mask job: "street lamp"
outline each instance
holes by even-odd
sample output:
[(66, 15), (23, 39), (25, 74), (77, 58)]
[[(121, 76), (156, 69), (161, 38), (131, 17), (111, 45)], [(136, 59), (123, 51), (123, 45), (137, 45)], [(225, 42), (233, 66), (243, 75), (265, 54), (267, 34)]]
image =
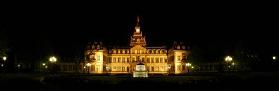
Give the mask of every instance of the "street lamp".
[[(49, 58), (50, 63), (56, 63), (57, 62), (57, 58), (53, 56)], [(53, 72), (55, 72), (55, 64), (53, 64), (52, 67), (51, 67)]]
[[(228, 70), (230, 70), (230, 69), (231, 65), (230, 67), (230, 62), (234, 61), (233, 60), (234, 59), (230, 56), (226, 56), (228, 57), (225, 57), (226, 66), (228, 66)], [(233, 62), (232, 64), (234, 67), (235, 63)]]
[(21, 65), (19, 63), (17, 66), (18, 70), (20, 70)]
[(47, 63), (42, 63), (42, 66), (45, 66), (46, 64)]
[(90, 69), (91, 63), (87, 63), (86, 66), (88, 71), (88, 75), (90, 73)]
[(171, 64), (168, 64), (168, 74), (170, 74)]
[(191, 66), (191, 63), (186, 63), (186, 65), (187, 67)]
[(233, 62), (232, 65), (233, 67), (235, 64), (235, 62)]
[(189, 71), (189, 69), (192, 64), (190, 63), (186, 63), (185, 65), (187, 69), (187, 74)]
[(225, 57), (225, 61), (228, 62), (230, 62), (234, 59), (230, 56), (226, 56), (228, 57)]
[(57, 58), (53, 56), (49, 58), (49, 61), (52, 63), (56, 63), (57, 59)]
[(2, 58), (5, 62), (7, 59), (7, 57), (5, 56)]

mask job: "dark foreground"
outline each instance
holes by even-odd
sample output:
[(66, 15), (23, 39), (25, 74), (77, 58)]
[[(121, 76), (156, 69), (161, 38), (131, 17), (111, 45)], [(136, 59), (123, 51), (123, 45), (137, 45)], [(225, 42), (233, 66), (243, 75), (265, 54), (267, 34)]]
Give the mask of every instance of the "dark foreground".
[(270, 90), (275, 89), (279, 87), (277, 83), (279, 82), (279, 72), (253, 72), (249, 73), (230, 73), (198, 74), (194, 75), (174, 76), (155, 76), (147, 78), (133, 78), (129, 76), (102, 76), (86, 75), (64, 74), (49, 75), (35, 74), (0, 74), (0, 86), (1, 91), (14, 90), (25, 90), (46, 91), (77, 90), (75, 91), (90, 90), (135, 90), (143, 90), (147, 91), (152, 89), (153, 90), (165, 90), (172, 91), (177, 89), (186, 90), (246, 90), (250, 90), (254, 89), (258, 90), (262, 89), (263, 90)]

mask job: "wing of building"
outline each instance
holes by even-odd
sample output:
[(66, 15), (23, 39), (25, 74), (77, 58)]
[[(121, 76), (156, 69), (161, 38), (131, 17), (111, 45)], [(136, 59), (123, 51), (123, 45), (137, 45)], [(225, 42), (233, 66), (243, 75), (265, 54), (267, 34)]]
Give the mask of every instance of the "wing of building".
[[(186, 48), (184, 44), (180, 42), (174, 42), (173, 46), (171, 48), (161, 47), (148, 47), (146, 42), (146, 38), (143, 36), (140, 25), (140, 20), (138, 16), (137, 18), (137, 22), (130, 41), (130, 46), (119, 48), (112, 47), (112, 48), (104, 46), (102, 42), (94, 42), (88, 45), (85, 51), (86, 63), (85, 67), (83, 68), (88, 67), (88, 71), (89, 73), (108, 74), (106, 73), (115, 74), (133, 74), (131, 73), (135, 70), (136, 64), (140, 63), (144, 64), (148, 72), (148, 74), (179, 74), (187, 72), (187, 67), (185, 67), (185, 63), (188, 56), (190, 52), (186, 50)], [(118, 45), (113, 45), (116, 46)]]

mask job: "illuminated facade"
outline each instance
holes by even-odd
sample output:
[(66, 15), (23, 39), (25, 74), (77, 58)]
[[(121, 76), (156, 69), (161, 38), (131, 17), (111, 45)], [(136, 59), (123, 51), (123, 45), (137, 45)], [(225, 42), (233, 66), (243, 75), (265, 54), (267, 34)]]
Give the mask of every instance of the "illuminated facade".
[(113, 48), (105, 47), (102, 42), (95, 42), (88, 45), (85, 51), (86, 63), (87, 65), (84, 66), (84, 68), (88, 68), (88, 72), (91, 73), (98, 73), (102, 74), (103, 73), (108, 74), (106, 73), (113, 74), (131, 74), (135, 71), (136, 65), (140, 63), (145, 65), (148, 74), (179, 74), (187, 72), (187, 68), (185, 67), (185, 63), (189, 53), (190, 52), (186, 50), (185, 44), (184, 46), (183, 43), (179, 43), (175, 42), (174, 43), (172, 47), (168, 49), (165, 47), (148, 47), (145, 38), (142, 34), (142, 32), (140, 26), (140, 21), (137, 17), (137, 21), (133, 35), (131, 36), (130, 45), (129, 47), (123, 48)]

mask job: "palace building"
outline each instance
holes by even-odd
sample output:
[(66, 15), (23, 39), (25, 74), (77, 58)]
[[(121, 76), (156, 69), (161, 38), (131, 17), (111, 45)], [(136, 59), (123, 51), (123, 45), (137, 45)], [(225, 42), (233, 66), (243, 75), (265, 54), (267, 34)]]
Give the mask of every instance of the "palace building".
[(142, 34), (139, 17), (137, 17), (137, 22), (133, 31), (133, 35), (130, 38), (130, 46), (123, 47), (119, 48), (111, 47), (107, 47), (101, 42), (97, 42), (89, 43), (85, 51), (85, 62), (84, 68), (88, 68), (88, 72), (90, 73), (107, 74), (107, 73), (112, 74), (132, 74), (136, 69), (136, 65), (138, 64), (145, 65), (141, 67), (143, 67), (147, 70), (148, 74), (177, 74), (186, 73), (187, 71), (187, 67), (185, 66), (186, 60), (190, 52), (186, 50), (186, 46), (181, 42), (174, 42), (173, 46), (169, 48), (165, 46), (159, 47), (152, 47), (148, 46), (148, 43), (146, 43), (146, 37)]

